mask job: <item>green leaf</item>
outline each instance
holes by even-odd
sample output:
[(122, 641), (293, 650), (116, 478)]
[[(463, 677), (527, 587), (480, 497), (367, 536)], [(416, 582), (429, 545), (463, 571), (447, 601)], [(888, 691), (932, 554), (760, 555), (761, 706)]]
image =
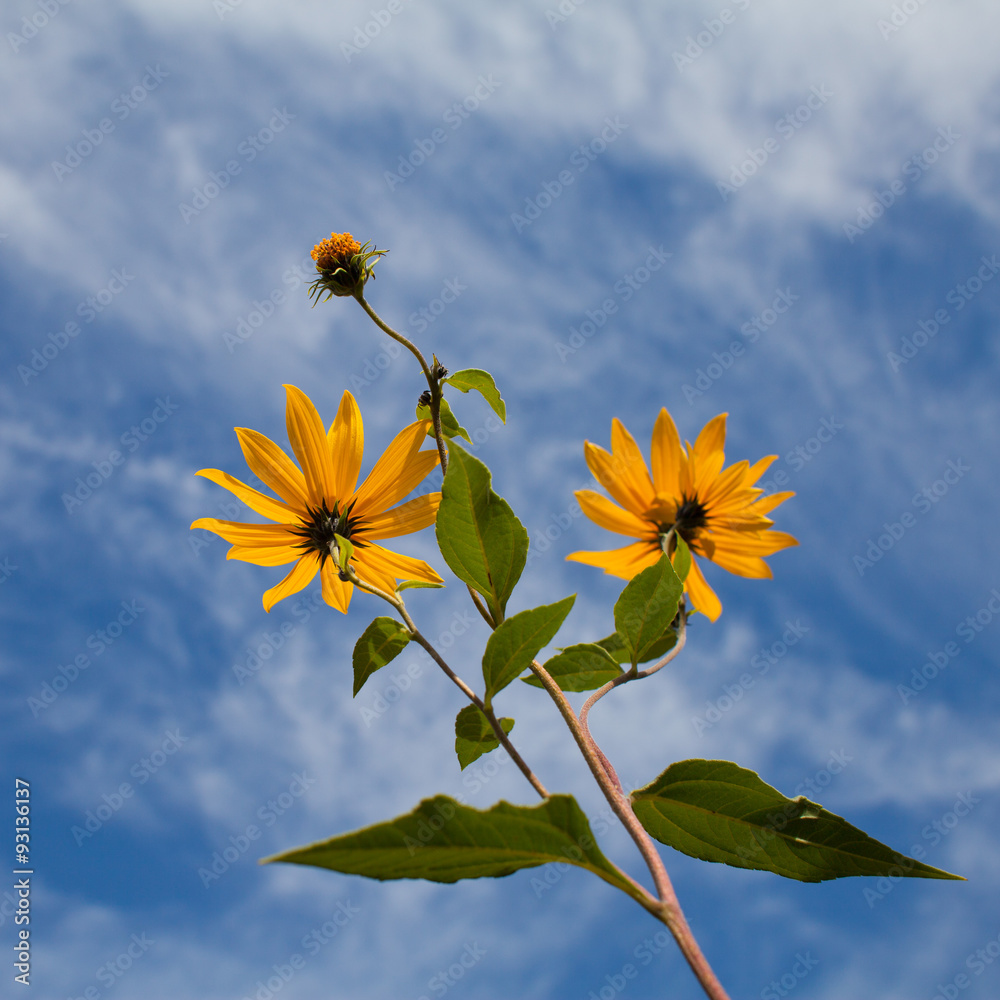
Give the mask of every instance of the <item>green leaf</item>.
[(354, 545), (347, 538), (335, 533), (334, 535), (336, 551), (334, 555), (336, 563), (341, 570), (346, 570), (347, 567), (354, 554)]
[[(461, 436), (471, 444), (472, 440), (465, 428), (461, 427), (457, 419), (454, 415), (446, 399), (442, 398), (440, 402), (440, 413), (443, 436), (448, 440), (457, 436)], [(430, 405), (419, 405), (416, 410), (417, 419), (432, 419)], [(428, 430), (428, 437), (434, 438), (433, 424)]]
[(676, 615), (678, 604), (683, 592), (683, 585), (664, 554), (657, 563), (638, 574), (627, 584), (614, 607), (614, 617), (617, 633), (622, 638), (633, 665), (642, 662), (650, 649), (659, 641)]
[(521, 612), (503, 622), (489, 637), (483, 657), (483, 673), (486, 684), (485, 704), (490, 705), (494, 695), (509, 684), (527, 669), (538, 652), (552, 640), (575, 602), (575, 594), (556, 603)]
[(488, 372), (478, 369), (464, 369), (453, 374), (444, 381), (465, 393), (474, 389), (480, 393), (505, 424), (506, 416), (506, 409), (505, 404), (495, 384), (493, 377)]
[(573, 864), (589, 871), (641, 902), (642, 894), (604, 856), (597, 847), (588, 820), (572, 796), (554, 795), (535, 807), (519, 806), (502, 801), (485, 811), (466, 806), (444, 795), (422, 801), (413, 812), (396, 819), (318, 843), (263, 859), (261, 864), (279, 861), (315, 866), (381, 880), (415, 877), (448, 884), (464, 878), (503, 877), (521, 869), (557, 862)]
[(353, 653), (354, 683), (353, 696), (357, 695), (370, 675), (394, 659), (406, 646), (410, 640), (409, 632), (403, 625), (390, 617), (379, 616), (370, 624), (355, 645)]
[(465, 583), (472, 587), (486, 599), (497, 623), (503, 620), (506, 603), (524, 568), (528, 547), (528, 534), (507, 503), (492, 490), (490, 469), (458, 445), (449, 445), (450, 459), (442, 487), (442, 498), (436, 521), (436, 536), (442, 554), (450, 569)]
[[(476, 705), (472, 704), (462, 709), (456, 717), (455, 729), (456, 735), (455, 749), (462, 770), (481, 756), (497, 748), (500, 744), (485, 714)], [(504, 733), (510, 733), (514, 726), (514, 720), (510, 718), (502, 718), (498, 720)]]
[(843, 819), (801, 796), (789, 800), (752, 771), (727, 761), (694, 759), (678, 762), (667, 768), (654, 782), (631, 793), (634, 810), (642, 825), (656, 840), (695, 858), (745, 868), (768, 871), (800, 881), (814, 882), (849, 876), (904, 876), (947, 879), (961, 878), (902, 855), (875, 840)]
[[(567, 647), (544, 663), (544, 667), (563, 691), (579, 692), (597, 689), (623, 672), (616, 661), (607, 651), (597, 644), (583, 643)], [(544, 687), (535, 674), (521, 678), (524, 682), (537, 687)]]
[(398, 591), (402, 591), (408, 589), (427, 588), (441, 589), (445, 584), (418, 580), (406, 580), (398, 583), (396, 589)]
[(683, 537), (676, 533), (676, 553), (674, 558), (673, 567), (676, 574), (681, 582), (686, 581), (691, 565), (692, 558), (689, 548)]
[[(645, 649), (637, 663), (644, 663), (661, 657), (676, 645), (677, 635), (673, 628), (668, 628), (657, 641)], [(614, 633), (594, 643), (606, 651), (618, 663), (631, 663), (631, 653), (618, 633)]]

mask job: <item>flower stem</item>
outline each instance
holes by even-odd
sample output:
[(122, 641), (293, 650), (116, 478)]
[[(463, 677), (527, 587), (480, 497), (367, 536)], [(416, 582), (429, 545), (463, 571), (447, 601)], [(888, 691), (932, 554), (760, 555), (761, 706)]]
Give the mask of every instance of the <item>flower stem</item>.
[(522, 758), (511, 742), (492, 709), (454, 672), (433, 646), (419, 630), (408, 613), (402, 600), (398, 595), (391, 595), (379, 588), (361, 581), (352, 567), (348, 566), (345, 572), (350, 582), (361, 589), (381, 598), (394, 607), (403, 619), (412, 639), (424, 648), (442, 670), (483, 714), (489, 722), (498, 741), (504, 748), (538, 794), (544, 799), (549, 798), (549, 792)]

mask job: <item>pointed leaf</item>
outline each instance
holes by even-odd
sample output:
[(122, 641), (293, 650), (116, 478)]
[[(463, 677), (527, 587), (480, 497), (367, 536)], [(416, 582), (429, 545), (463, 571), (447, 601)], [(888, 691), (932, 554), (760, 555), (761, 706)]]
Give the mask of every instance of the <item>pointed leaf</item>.
[(947, 879), (961, 878), (895, 852), (839, 817), (801, 796), (789, 800), (752, 771), (725, 760), (686, 760), (671, 765), (652, 783), (631, 793), (634, 811), (645, 829), (657, 840), (692, 857), (739, 867), (767, 871), (801, 881), (814, 882), (849, 876), (904, 876)]
[(483, 659), (483, 673), (486, 684), (485, 703), (489, 706), (494, 695), (504, 688), (526, 670), (539, 651), (552, 641), (573, 605), (576, 595), (572, 595), (556, 603), (521, 612), (502, 623), (489, 637)]
[(332, 554), (338, 567), (342, 570), (346, 570), (348, 565), (354, 554), (354, 545), (347, 538), (335, 533), (334, 536), (335, 544)]
[(674, 557), (673, 566), (675, 572), (681, 582), (686, 581), (691, 565), (692, 557), (688, 546), (683, 538), (678, 533), (676, 536), (676, 552)]
[(485, 811), (465, 806), (444, 795), (424, 800), (410, 814), (342, 836), (266, 858), (261, 863), (280, 861), (315, 866), (377, 879), (420, 878), (448, 884), (464, 878), (503, 877), (521, 869), (553, 862), (568, 863), (584, 868), (641, 902), (642, 894), (604, 856), (597, 847), (586, 816), (571, 795), (554, 795), (535, 807), (519, 806), (502, 801)]
[(528, 534), (507, 503), (492, 490), (490, 469), (458, 445), (450, 444), (448, 468), (442, 486), (442, 498), (436, 521), (436, 537), (443, 556), (449, 567), (462, 581), (475, 589), (487, 600), (495, 621), (503, 621), (506, 603), (524, 568), (528, 547)]
[[(668, 628), (656, 642), (646, 648), (636, 662), (644, 663), (661, 657), (676, 645), (677, 637), (676, 631), (672, 628)], [(618, 663), (631, 663), (631, 654), (621, 637), (616, 632), (594, 643), (606, 651)]]
[(353, 653), (354, 683), (353, 696), (357, 695), (370, 675), (394, 659), (406, 646), (410, 640), (409, 632), (402, 624), (389, 617), (379, 616), (370, 624), (355, 645)]
[[(579, 692), (597, 689), (623, 672), (615, 659), (598, 644), (583, 643), (567, 647), (544, 663), (544, 667), (563, 691)], [(544, 687), (535, 674), (521, 678), (524, 682), (537, 687)]]
[(638, 574), (626, 586), (614, 607), (614, 616), (616, 629), (630, 655), (630, 663), (637, 664), (663, 635), (676, 615), (678, 604), (683, 592), (683, 587), (666, 556), (662, 556), (657, 563)]
[[(454, 415), (446, 399), (442, 398), (440, 402), (440, 412), (442, 428), (442, 432), (446, 440), (458, 436), (462, 437), (472, 445), (472, 441), (465, 428), (461, 427), (457, 419)], [(416, 417), (421, 420), (432, 419), (430, 405), (419, 405), (416, 410)], [(426, 436), (434, 438), (434, 429), (432, 424)]]
[(439, 583), (421, 580), (406, 580), (398, 583), (396, 589), (398, 591), (402, 591), (407, 589), (428, 588), (439, 589), (445, 586), (443, 583)]
[[(462, 770), (481, 756), (497, 748), (500, 744), (486, 716), (475, 704), (464, 707), (458, 714), (455, 725), (456, 737), (455, 749)], [(514, 719), (502, 717), (499, 721), (504, 733), (510, 733), (514, 726)]]
[(505, 424), (506, 416), (506, 407), (493, 378), (488, 372), (478, 369), (464, 369), (453, 374), (444, 381), (465, 393), (474, 389), (480, 393)]

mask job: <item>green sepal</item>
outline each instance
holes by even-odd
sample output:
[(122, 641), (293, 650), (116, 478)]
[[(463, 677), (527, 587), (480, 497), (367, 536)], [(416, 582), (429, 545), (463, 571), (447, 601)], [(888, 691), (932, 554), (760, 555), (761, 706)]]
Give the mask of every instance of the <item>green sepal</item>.
[[(447, 441), (459, 435), (472, 445), (472, 440), (465, 428), (461, 427), (457, 419), (454, 415), (446, 399), (442, 398), (440, 402), (440, 412), (442, 432)], [(431, 409), (429, 405), (418, 405), (416, 413), (417, 418), (423, 420), (432, 420)], [(427, 437), (435, 438), (433, 423), (428, 429)]]
[(419, 580), (405, 580), (398, 583), (396, 587), (397, 592), (409, 589), (425, 588), (442, 589), (446, 584)]
[(962, 878), (907, 857), (868, 836), (839, 816), (800, 796), (790, 800), (764, 781), (754, 772), (729, 761), (695, 759), (674, 763), (650, 784), (630, 793), (634, 811), (644, 828), (658, 841), (692, 857), (742, 868), (769, 871), (798, 881), (815, 882), (850, 876), (902, 876), (947, 879)]
[[(497, 748), (500, 744), (485, 714), (473, 703), (461, 709), (456, 718), (455, 725), (456, 738), (455, 749), (462, 770), (481, 756)], [(499, 718), (499, 723), (504, 732), (509, 734), (515, 725), (514, 720), (510, 718)]]
[(654, 645), (659, 642), (675, 617), (684, 586), (672, 568), (669, 558), (663, 555), (656, 564), (644, 570), (629, 581), (614, 606), (614, 617), (617, 633), (623, 641), (632, 665), (642, 662)]
[(445, 379), (445, 383), (453, 386), (464, 393), (474, 390), (478, 391), (505, 424), (506, 418), (506, 410), (505, 403), (496, 386), (492, 375), (484, 370), (476, 369), (464, 369), (453, 374)]
[[(618, 663), (606, 650), (597, 644), (583, 643), (566, 647), (542, 665), (563, 691), (576, 692), (595, 690), (623, 673)], [(542, 682), (533, 674), (520, 678), (526, 683), (536, 687), (543, 687)]]
[(486, 690), (484, 701), (488, 707), (494, 696), (526, 670), (539, 651), (552, 641), (575, 602), (575, 594), (557, 602), (518, 613), (500, 624), (488, 639), (482, 662)]
[(673, 568), (678, 578), (682, 583), (685, 582), (690, 571), (692, 560), (690, 549), (685, 540), (679, 534), (675, 534), (676, 550), (673, 562)]
[(442, 497), (436, 520), (436, 538), (445, 561), (458, 578), (473, 588), (486, 599), (495, 622), (499, 624), (503, 619), (507, 601), (524, 568), (529, 544), (527, 531), (506, 502), (492, 490), (490, 469), (453, 441), (449, 446), (449, 464), (442, 486)]
[(410, 640), (410, 633), (403, 625), (390, 617), (380, 616), (373, 620), (356, 643), (353, 652), (354, 685), (353, 696), (357, 695), (370, 675), (393, 660), (406, 646)]
[(466, 806), (445, 795), (424, 800), (410, 814), (351, 833), (263, 859), (260, 863), (284, 862), (314, 866), (381, 880), (417, 878), (448, 884), (465, 878), (504, 877), (522, 869), (550, 863), (568, 863), (586, 869), (645, 905), (649, 902), (642, 890), (630, 882), (598, 849), (587, 818), (571, 795), (554, 795), (535, 806), (518, 806), (502, 801), (485, 811)]
[(334, 538), (336, 546), (336, 552), (335, 561), (341, 571), (346, 572), (348, 566), (354, 554), (354, 546), (349, 539), (338, 534), (334, 534)]

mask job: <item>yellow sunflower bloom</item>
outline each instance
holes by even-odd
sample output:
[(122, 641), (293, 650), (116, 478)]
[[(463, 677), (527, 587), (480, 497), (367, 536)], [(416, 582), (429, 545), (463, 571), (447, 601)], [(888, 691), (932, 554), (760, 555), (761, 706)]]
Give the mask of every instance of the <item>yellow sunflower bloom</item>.
[(402, 579), (438, 584), (444, 581), (427, 562), (384, 549), (375, 542), (417, 531), (434, 523), (442, 494), (433, 492), (393, 508), (421, 482), (439, 462), (437, 450), (420, 450), (431, 421), (414, 421), (395, 437), (362, 484), (357, 486), (363, 451), (363, 424), (358, 406), (350, 392), (344, 392), (336, 418), (327, 432), (312, 401), (299, 389), (287, 384), (286, 420), (289, 440), (301, 471), (278, 445), (257, 431), (235, 428), (250, 470), (282, 499), (273, 499), (219, 470), (205, 469), (197, 473), (226, 488), (255, 511), (277, 524), (252, 524), (201, 517), (190, 528), (212, 531), (233, 545), (226, 556), (266, 567), (296, 562), (286, 577), (262, 596), (266, 612), (279, 601), (304, 589), (320, 572), (324, 601), (346, 614), (355, 586), (342, 580), (329, 548), (336, 534), (349, 540), (354, 549), (350, 562), (360, 580), (392, 594)]
[[(576, 497), (584, 513), (601, 527), (639, 540), (622, 548), (608, 551), (572, 553), (567, 559), (602, 568), (608, 574), (628, 580), (660, 559), (665, 541), (672, 561), (676, 552), (676, 534), (683, 538), (694, 556), (706, 559), (737, 575), (753, 578), (772, 578), (772, 571), (762, 558), (799, 543), (791, 535), (769, 529), (773, 523), (767, 515), (795, 493), (785, 492), (764, 497), (755, 484), (778, 456), (768, 456), (751, 465), (744, 460), (723, 470), (726, 415), (721, 413), (704, 427), (693, 446), (686, 441), (683, 448), (674, 423), (665, 407), (660, 413), (653, 430), (651, 452), (652, 476), (634, 439), (616, 417), (612, 423), (611, 452), (585, 441), (585, 456), (590, 471), (618, 504), (591, 490), (576, 491)], [(722, 610), (721, 602), (704, 577), (694, 558), (684, 587), (694, 608), (715, 622)]]

